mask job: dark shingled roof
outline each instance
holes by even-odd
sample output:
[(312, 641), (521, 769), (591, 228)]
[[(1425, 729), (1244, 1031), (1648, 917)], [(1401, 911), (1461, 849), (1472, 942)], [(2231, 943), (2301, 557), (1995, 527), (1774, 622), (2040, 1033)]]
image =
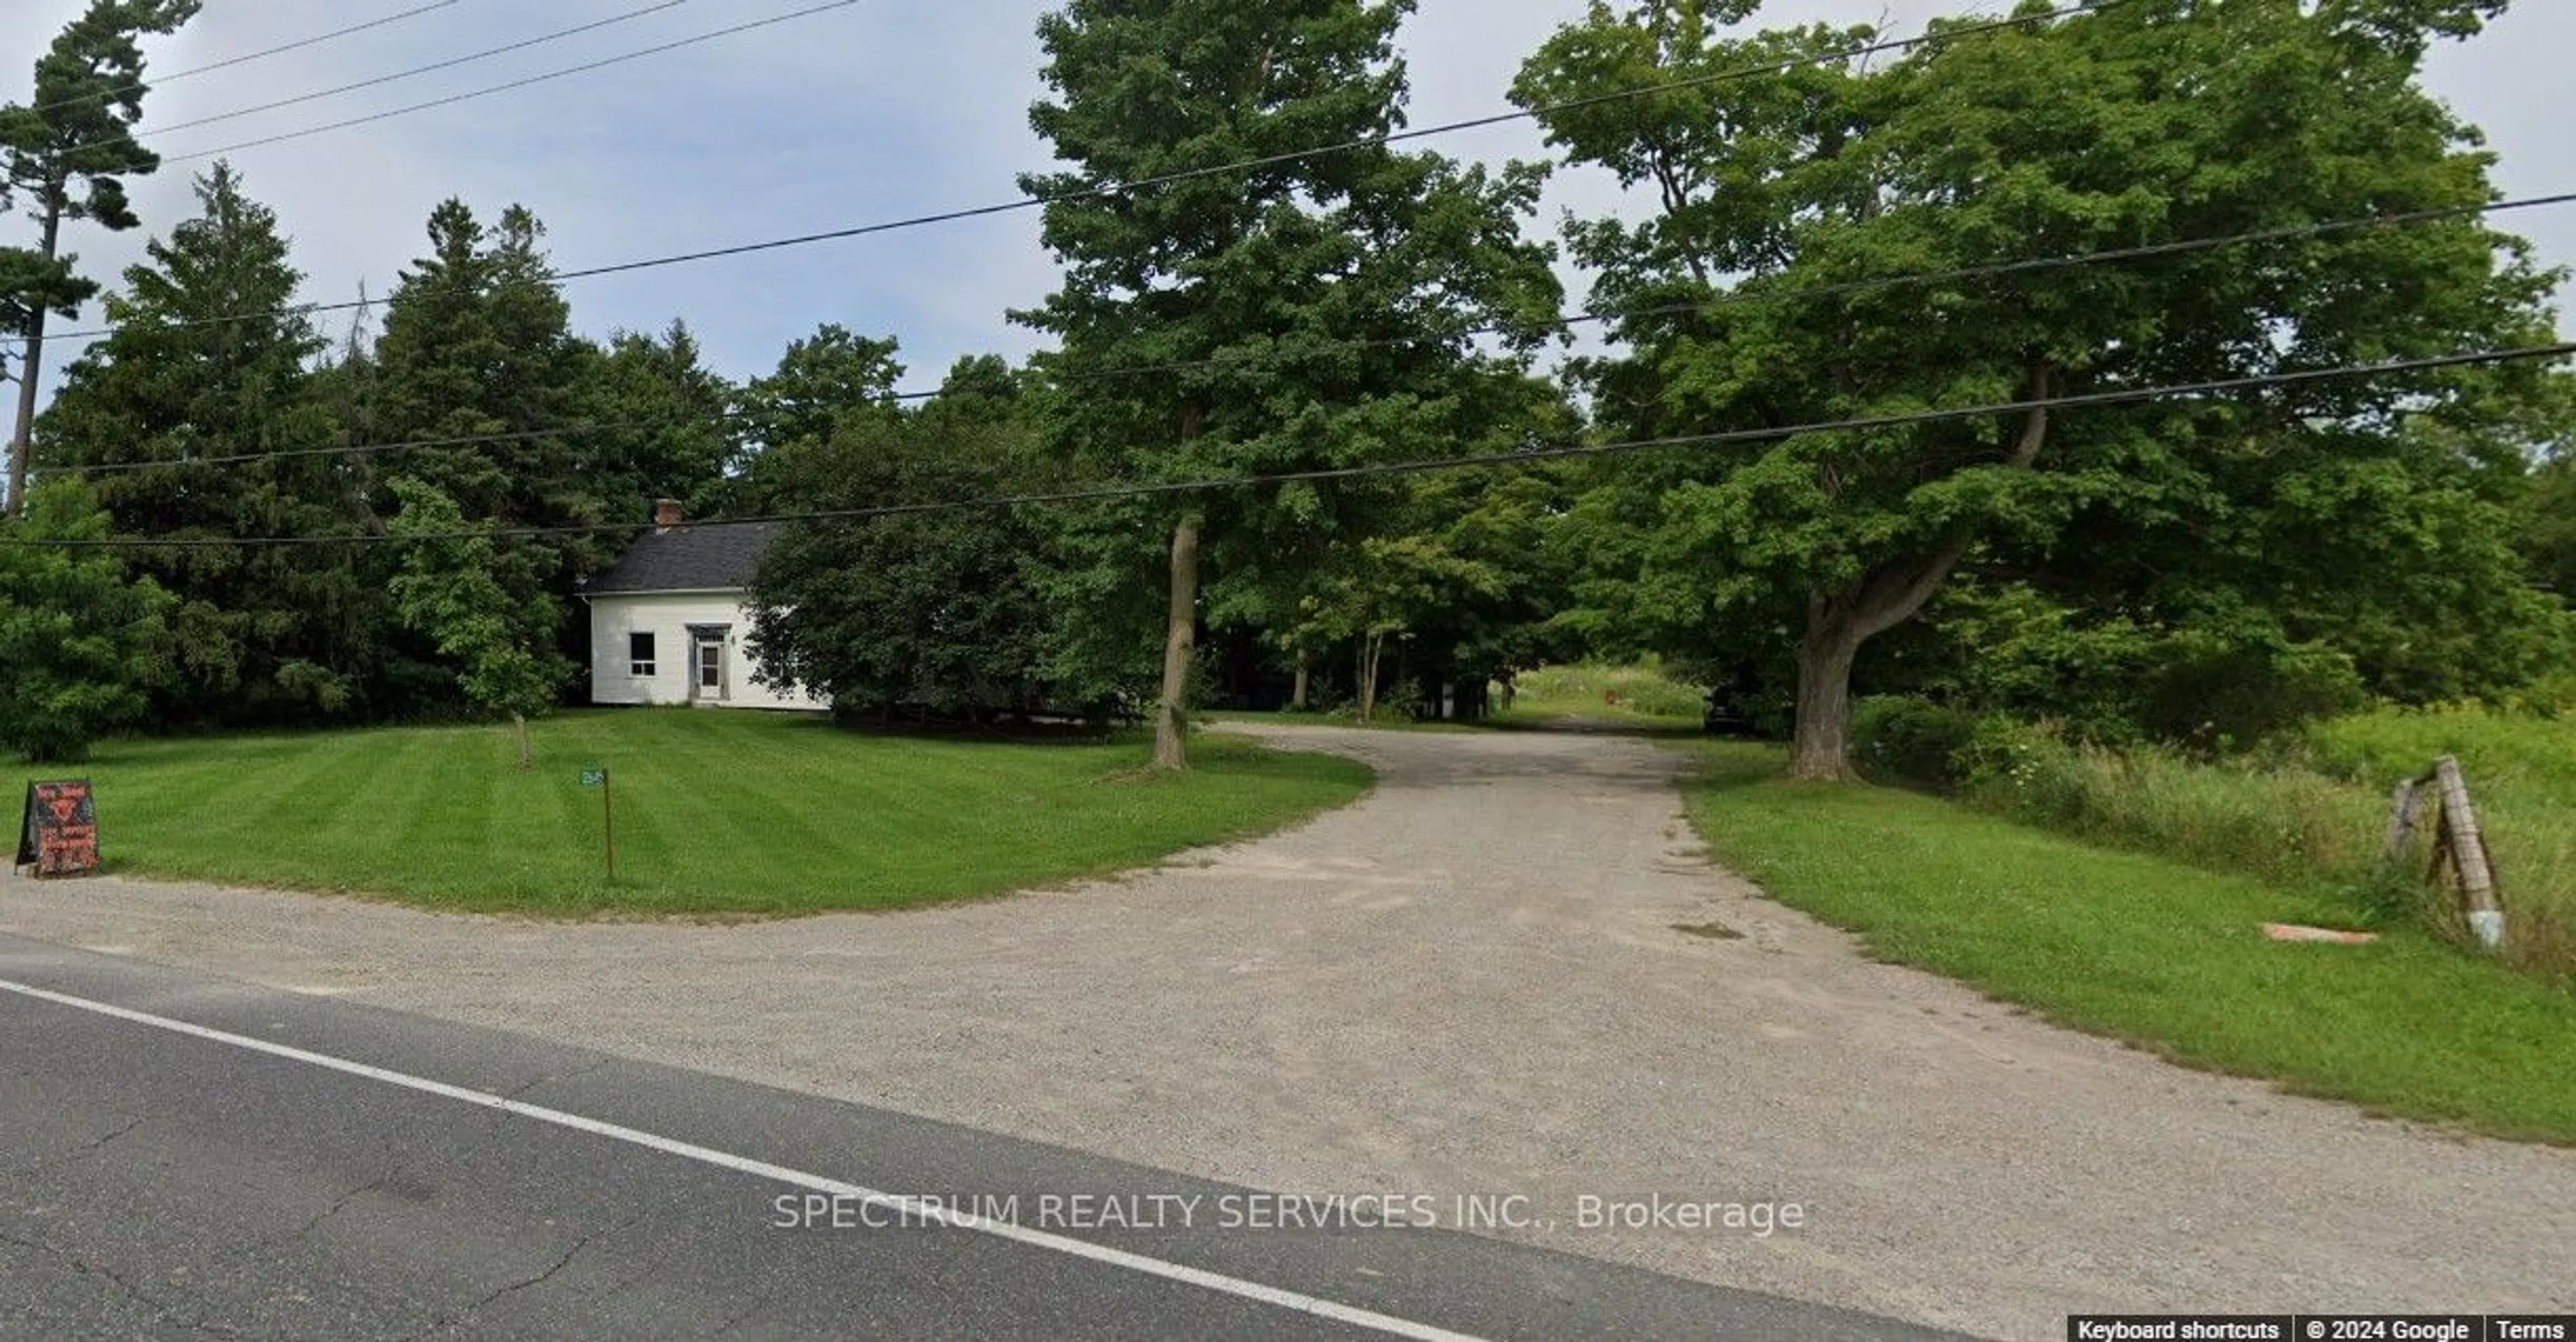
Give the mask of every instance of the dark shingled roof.
[(760, 559), (777, 532), (774, 522), (735, 525), (687, 526), (667, 532), (651, 531), (640, 536), (613, 568), (593, 580), (586, 589), (591, 594), (748, 589)]

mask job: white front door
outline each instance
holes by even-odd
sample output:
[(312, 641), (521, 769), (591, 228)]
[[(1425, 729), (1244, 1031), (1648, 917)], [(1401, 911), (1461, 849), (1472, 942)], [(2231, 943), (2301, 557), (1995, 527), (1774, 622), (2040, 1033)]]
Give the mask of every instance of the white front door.
[(728, 697), (726, 691), (723, 639), (716, 637), (701, 637), (695, 641), (692, 690), (694, 698), (707, 701), (719, 701)]

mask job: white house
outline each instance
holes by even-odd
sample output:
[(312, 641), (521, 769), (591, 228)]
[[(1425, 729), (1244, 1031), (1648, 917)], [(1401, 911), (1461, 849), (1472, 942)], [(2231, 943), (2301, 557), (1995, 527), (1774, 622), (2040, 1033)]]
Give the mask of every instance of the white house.
[(613, 569), (586, 585), (592, 637), (591, 698), (600, 705), (670, 705), (815, 711), (829, 707), (825, 700), (756, 683), (747, 640), (750, 629), (749, 590), (761, 556), (776, 528), (758, 524), (690, 527), (678, 503), (664, 500), (657, 508), (654, 530), (638, 538)]

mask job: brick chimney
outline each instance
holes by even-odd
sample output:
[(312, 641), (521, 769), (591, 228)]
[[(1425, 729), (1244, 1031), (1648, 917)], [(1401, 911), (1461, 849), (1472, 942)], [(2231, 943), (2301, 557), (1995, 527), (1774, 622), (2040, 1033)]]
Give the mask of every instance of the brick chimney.
[(684, 528), (685, 522), (682, 502), (671, 499), (661, 499), (656, 502), (654, 523), (657, 534), (666, 534)]

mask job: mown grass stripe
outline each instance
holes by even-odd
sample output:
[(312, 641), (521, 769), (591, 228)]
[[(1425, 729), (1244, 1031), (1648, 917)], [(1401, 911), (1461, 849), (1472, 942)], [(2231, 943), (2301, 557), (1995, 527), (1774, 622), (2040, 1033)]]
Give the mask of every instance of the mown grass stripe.
[[(705, 710), (573, 712), (535, 724), (536, 769), (521, 774), (510, 729), (479, 727), (109, 743), (88, 770), (117, 805), (109, 838), (128, 873), (379, 894), (433, 906), (551, 916), (600, 912), (784, 914), (893, 906), (1059, 883), (1276, 827), (1360, 795), (1370, 778), (1357, 762), (1204, 741), (1210, 767), (1179, 779), (1104, 782), (1143, 763), (1141, 742), (1030, 745), (870, 736), (791, 719)], [(598, 793), (579, 787), (580, 769), (610, 767), (617, 792), (619, 882), (603, 879)]]

